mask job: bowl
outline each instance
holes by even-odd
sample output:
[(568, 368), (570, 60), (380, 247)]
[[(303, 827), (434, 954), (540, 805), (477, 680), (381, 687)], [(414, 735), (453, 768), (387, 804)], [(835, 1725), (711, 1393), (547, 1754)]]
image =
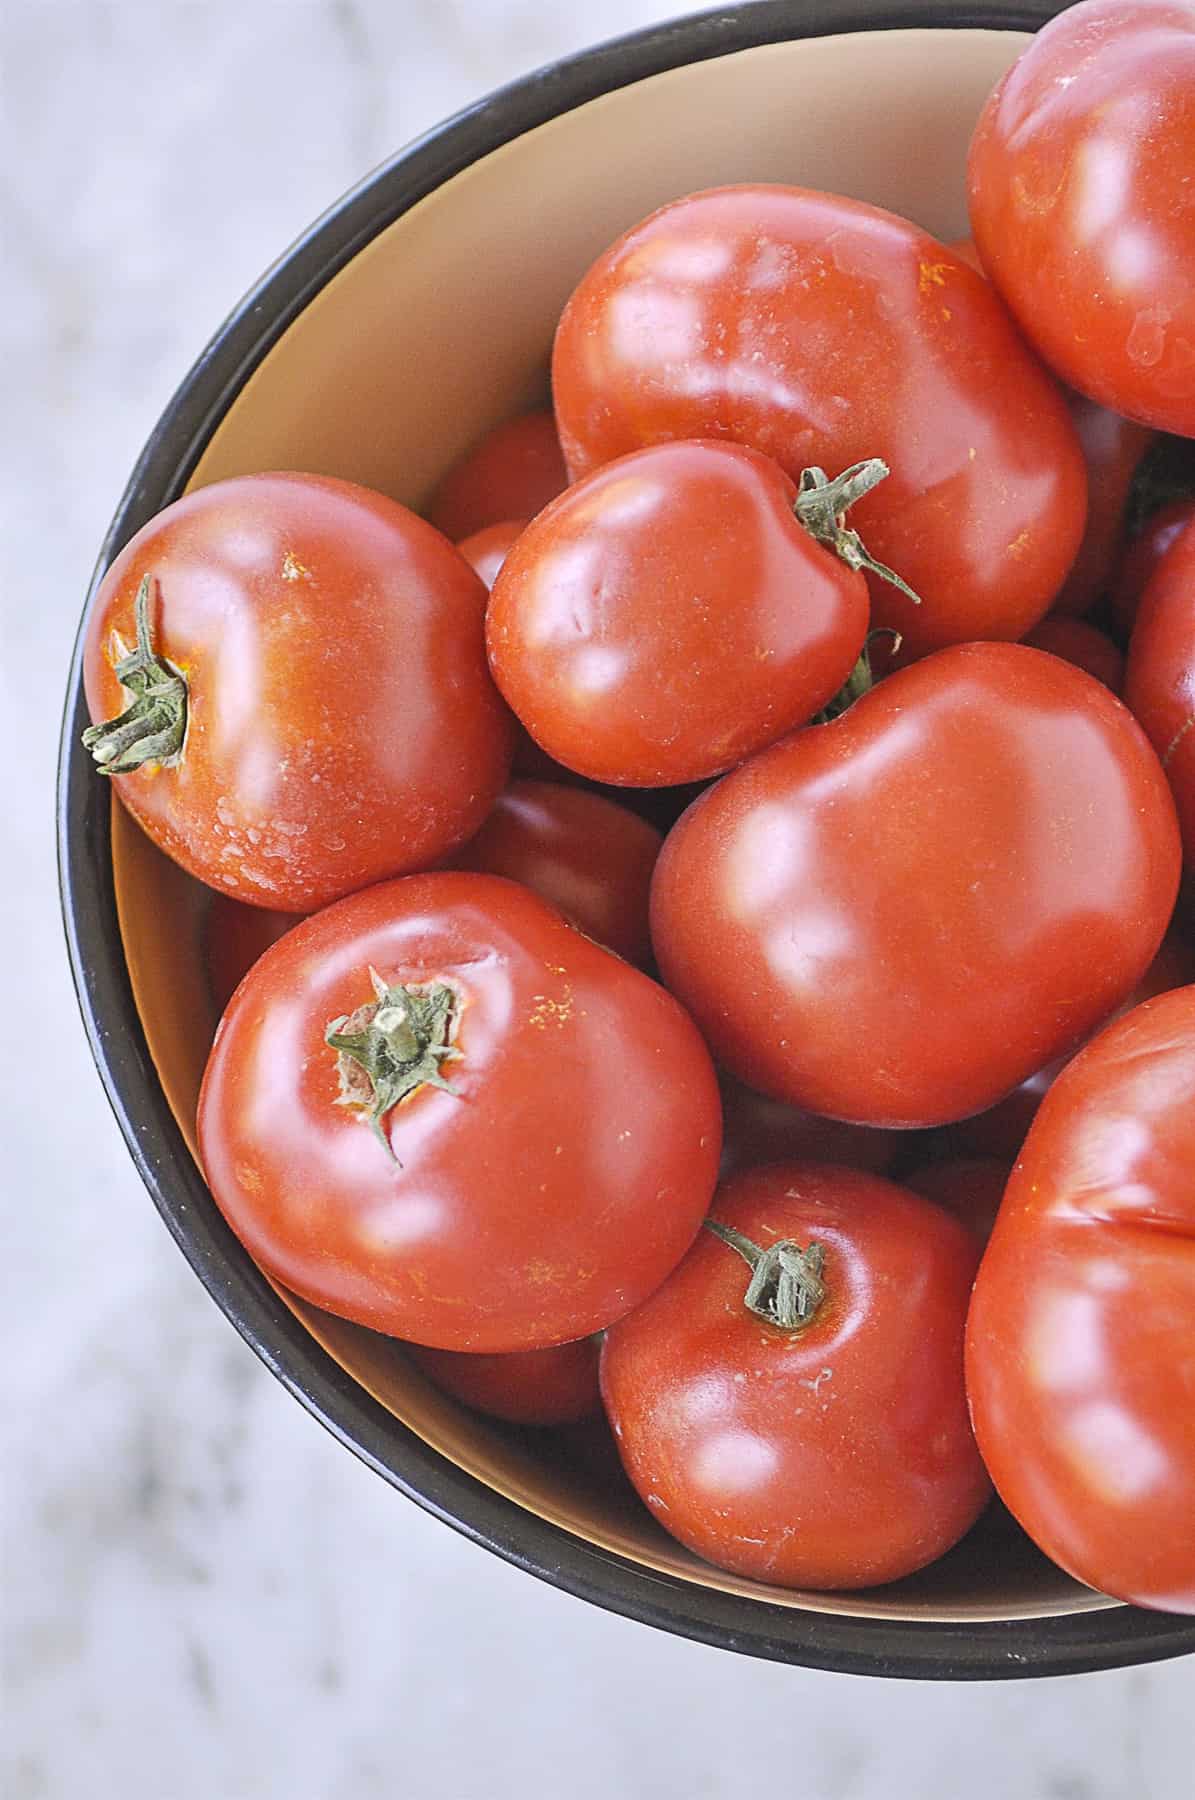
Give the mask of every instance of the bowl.
[[(257, 469), (296, 468), (354, 478), (418, 508), (448, 464), (490, 424), (543, 397), (554, 321), (576, 279), (611, 238), (665, 199), (728, 180), (788, 180), (856, 195), (908, 215), (947, 239), (966, 230), (962, 166), (971, 126), (991, 85), (1054, 6), (868, 3), (864, 0), (772, 0), (677, 21), (588, 51), (506, 88), (411, 145), (341, 200), (289, 250), (221, 328), (170, 403), (137, 464), (100, 552), (96, 577), (150, 515), (191, 487)], [(77, 647), (66, 704), (59, 787), (60, 876), (69, 951), (92, 1052), (135, 1163), (167, 1226), (209, 1292), (275, 1375), (347, 1446), (410, 1498), (521, 1568), (615, 1612), (729, 1649), (792, 1663), (885, 1675), (973, 1678), (1065, 1672), (1137, 1662), (1195, 1650), (1195, 1622), (1125, 1607), (1070, 1581), (994, 1510), (950, 1556), (915, 1577), (867, 1593), (819, 1594), (775, 1590), (704, 1566), (659, 1530), (620, 1478), (601, 1435), (580, 1429), (545, 1439), (471, 1415), (424, 1381), (396, 1343), (320, 1312), (269, 1282), (230, 1233), (204, 1185), (195, 1157), (194, 1106), (215, 1020), (199, 949), (207, 895), (148, 843), (93, 772), (79, 741), (85, 715)]]

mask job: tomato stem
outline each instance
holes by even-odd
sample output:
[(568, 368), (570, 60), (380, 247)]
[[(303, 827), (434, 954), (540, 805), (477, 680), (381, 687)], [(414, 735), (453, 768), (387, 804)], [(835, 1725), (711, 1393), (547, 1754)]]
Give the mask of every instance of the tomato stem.
[(794, 511), (798, 520), (817, 541), (834, 551), (851, 569), (870, 572), (896, 587), (917, 605), (921, 598), (896, 572), (870, 555), (856, 531), (845, 526), (845, 514), (850, 507), (890, 474), (889, 466), (881, 458), (871, 458), (853, 465), (831, 480), (820, 467), (813, 466), (802, 471)]
[(871, 660), (871, 645), (875, 639), (886, 637), (892, 640), (892, 656), (900, 650), (903, 640), (900, 632), (890, 627), (876, 627), (869, 631), (855, 665), (842, 688), (812, 720), (814, 724), (828, 723), (846, 711), (875, 685)]
[(825, 1297), (825, 1285), (821, 1278), (824, 1264), (824, 1248), (813, 1241), (804, 1249), (792, 1240), (781, 1240), (764, 1248), (731, 1227), (707, 1217), (704, 1225), (746, 1261), (752, 1271), (743, 1302), (751, 1313), (784, 1330), (796, 1333), (812, 1323)]
[(336, 1053), (340, 1091), (336, 1103), (368, 1111), (371, 1128), (392, 1158), (398, 1160), (381, 1124), (386, 1114), (415, 1089), (426, 1084), (458, 1096), (458, 1091), (440, 1072), (442, 1063), (461, 1059), (454, 1041), (458, 1017), (458, 995), (444, 982), (389, 985), (372, 966), (369, 972), (377, 1001), (328, 1022), (324, 1040)]
[(148, 762), (167, 762), (180, 755), (186, 731), (188, 690), (183, 674), (154, 653), (148, 614), (152, 578), (144, 575), (135, 600), (136, 646), (130, 653), (113, 634), (120, 656), (113, 669), (118, 681), (134, 698), (118, 717), (88, 727), (81, 736), (84, 747), (89, 750), (100, 773), (111, 775), (129, 773)]

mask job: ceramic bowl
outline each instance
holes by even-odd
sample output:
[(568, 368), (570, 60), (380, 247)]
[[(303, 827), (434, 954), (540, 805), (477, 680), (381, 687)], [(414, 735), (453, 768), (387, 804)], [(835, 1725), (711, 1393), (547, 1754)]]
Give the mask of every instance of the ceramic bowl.
[[(99, 573), (144, 520), (189, 488), (246, 472), (288, 467), (354, 478), (418, 508), (443, 470), (486, 427), (542, 396), (554, 322), (577, 277), (617, 233), (662, 202), (696, 188), (732, 181), (790, 181), (858, 196), (906, 214), (948, 240), (966, 230), (962, 168), (969, 132), (990, 86), (1055, 7), (809, 0), (730, 7), (604, 45), (508, 87), (412, 144), (337, 204), (278, 262), (220, 330), (167, 408), (133, 474), (100, 553)], [(961, 1678), (1049, 1673), (1143, 1661), (1195, 1648), (1195, 1623), (1127, 1608), (1075, 1584), (1038, 1555), (1012, 1527), (988, 1516), (950, 1556), (917, 1576), (873, 1592), (836, 1595), (774, 1590), (702, 1565), (658, 1529), (618, 1476), (600, 1436), (579, 1431), (546, 1440), (467, 1413), (422, 1380), (395, 1343), (315, 1310), (270, 1283), (227, 1230), (195, 1162), (195, 1098), (215, 1022), (199, 949), (206, 894), (152, 848), (93, 774), (78, 739), (85, 720), (77, 655), (66, 705), (59, 808), (63, 902), (76, 983), (96, 1062), (141, 1177), (196, 1274), (270, 1369), (340, 1440), (409, 1497), (518, 1566), (587, 1599), (652, 1624), (745, 1653), (836, 1670)]]

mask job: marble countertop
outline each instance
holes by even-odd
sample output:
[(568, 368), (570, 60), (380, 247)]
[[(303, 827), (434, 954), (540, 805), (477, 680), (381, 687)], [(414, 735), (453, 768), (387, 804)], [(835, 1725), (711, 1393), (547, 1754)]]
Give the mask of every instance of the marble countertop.
[(58, 918), (51, 821), (55, 747), (63, 675), (91, 562), (134, 456), (171, 390), (223, 314), (268, 261), (337, 194), (406, 138), (505, 79), (580, 44), (666, 15), (645, 0), (291, 0), (10, 0), (0, 24), (2, 268), (4, 711), (8, 880), (0, 897), (8, 953), (2, 1087), (6, 1266), (4, 1476), (5, 1780), (8, 1800), (360, 1800), (398, 1793), (429, 1800), (566, 1792), (571, 1800), (678, 1794), (739, 1799), (768, 1784), (818, 1800), (1039, 1796), (1044, 1800), (1177, 1800), (1188, 1792), (1195, 1661), (1037, 1684), (956, 1688), (860, 1681), (748, 1662), (605, 1615), (515, 1572), (408, 1505), (325, 1435), (256, 1361), (191, 1276), (140, 1187), (101, 1094), (76, 1016)]

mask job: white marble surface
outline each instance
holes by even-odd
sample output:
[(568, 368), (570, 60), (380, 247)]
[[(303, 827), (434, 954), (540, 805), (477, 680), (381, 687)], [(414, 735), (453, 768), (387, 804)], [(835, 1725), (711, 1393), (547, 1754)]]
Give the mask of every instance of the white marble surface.
[(3, 1627), (6, 1643), (3, 1792), (8, 1800), (365, 1800), (376, 1793), (445, 1800), (566, 1792), (574, 1800), (657, 1794), (744, 1798), (766, 1783), (819, 1800), (1040, 1796), (1045, 1800), (1177, 1800), (1188, 1793), (1195, 1662), (1033, 1685), (950, 1688), (871, 1683), (756, 1664), (656, 1635), (529, 1581), (422, 1515), (339, 1449), (263, 1371), (191, 1277), (138, 1185), (101, 1095), (76, 1018), (58, 923), (51, 827), (54, 751), (63, 674), (89, 566), (129, 466), (169, 392), (222, 314), (274, 254), (349, 183), (407, 137), (495, 84), (552, 55), (665, 14), (645, 0), (333, 0), (8, 0), (0, 27), (0, 198), (3, 208), (2, 668), (6, 804), (4, 1116), (5, 1382)]

